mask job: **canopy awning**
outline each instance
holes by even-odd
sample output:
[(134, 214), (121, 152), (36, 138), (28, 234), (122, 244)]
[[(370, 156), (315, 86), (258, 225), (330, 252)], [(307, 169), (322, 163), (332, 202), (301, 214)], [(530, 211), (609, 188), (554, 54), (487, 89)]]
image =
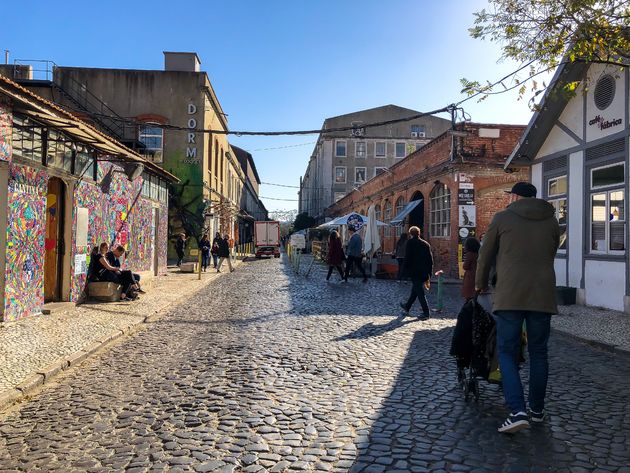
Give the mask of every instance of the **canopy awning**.
[(401, 212), (397, 215), (391, 220), (390, 225), (395, 226), (401, 225), (406, 217), (424, 200), (420, 199), (418, 200), (412, 201), (407, 204), (406, 205)]

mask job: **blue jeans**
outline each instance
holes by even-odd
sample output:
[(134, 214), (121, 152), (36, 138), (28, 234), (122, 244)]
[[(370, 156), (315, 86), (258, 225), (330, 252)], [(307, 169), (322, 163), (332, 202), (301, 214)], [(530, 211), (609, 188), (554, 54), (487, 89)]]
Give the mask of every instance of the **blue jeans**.
[(551, 315), (546, 313), (530, 311), (495, 311), (497, 325), (497, 345), (504, 395), (506, 403), (512, 413), (521, 412), (526, 412), (523, 388), (518, 369), (518, 361), (520, 356), (522, 327), (525, 320), (527, 335), (530, 366), (529, 394), (528, 399), (530, 409), (536, 412), (543, 412), (548, 375), (548, 345)]

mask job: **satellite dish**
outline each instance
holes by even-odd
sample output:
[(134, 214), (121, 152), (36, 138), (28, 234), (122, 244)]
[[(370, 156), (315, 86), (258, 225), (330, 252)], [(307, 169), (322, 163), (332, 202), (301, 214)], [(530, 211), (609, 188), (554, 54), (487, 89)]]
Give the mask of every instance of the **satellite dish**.
[(130, 181), (134, 181), (138, 177), (141, 175), (144, 169), (144, 165), (139, 163), (129, 163), (124, 166), (124, 171)]

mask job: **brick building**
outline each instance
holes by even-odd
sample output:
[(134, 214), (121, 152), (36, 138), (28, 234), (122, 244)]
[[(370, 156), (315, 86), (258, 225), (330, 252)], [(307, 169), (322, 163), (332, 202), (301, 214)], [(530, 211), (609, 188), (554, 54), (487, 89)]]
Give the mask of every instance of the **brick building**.
[(376, 176), (328, 208), (326, 212), (327, 217), (336, 217), (355, 211), (365, 215), (370, 205), (375, 204), (377, 218), (391, 225), (381, 229), (383, 253), (391, 253), (394, 249), (397, 238), (412, 225), (420, 226), (423, 236), (432, 244), (436, 269), (442, 269), (449, 277), (457, 277), (460, 271), (458, 259), (461, 255), (460, 245), (467, 235), (483, 235), (493, 215), (508, 204), (508, 196), (503, 192), (519, 180), (529, 180), (529, 171), (517, 170), (507, 174), (502, 167), (524, 130), (524, 126), (467, 123), (458, 125), (458, 130), (445, 132), (423, 147), (392, 166), (389, 171)]

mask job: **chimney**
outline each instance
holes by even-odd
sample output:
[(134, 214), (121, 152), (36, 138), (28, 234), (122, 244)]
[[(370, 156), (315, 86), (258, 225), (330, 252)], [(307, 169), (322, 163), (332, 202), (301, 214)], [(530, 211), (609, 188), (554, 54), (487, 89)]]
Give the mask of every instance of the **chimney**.
[(164, 51), (164, 67), (165, 71), (200, 72), (200, 65), (201, 63), (198, 56), (195, 52), (168, 52)]

